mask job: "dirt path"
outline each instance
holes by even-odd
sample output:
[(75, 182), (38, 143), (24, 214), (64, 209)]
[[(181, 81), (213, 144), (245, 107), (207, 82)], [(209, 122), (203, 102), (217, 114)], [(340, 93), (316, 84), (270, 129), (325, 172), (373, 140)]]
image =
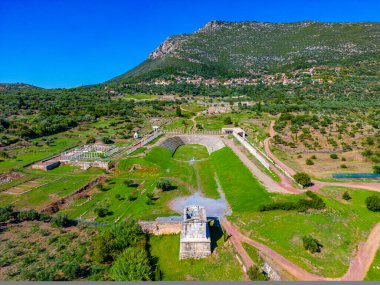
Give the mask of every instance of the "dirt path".
[(380, 222), (375, 226), (368, 237), (367, 241), (362, 243), (359, 247), (357, 255), (351, 260), (349, 268), (345, 275), (340, 278), (327, 278), (314, 274), (308, 272), (292, 262), (280, 254), (268, 247), (243, 235), (233, 224), (226, 219), (224, 217), (221, 222), (223, 227), (231, 236), (231, 242), (242, 259), (247, 268), (253, 264), (253, 262), (240, 243), (245, 242), (251, 245), (261, 252), (260, 253), (274, 260), (277, 264), (299, 280), (310, 281), (329, 281), (333, 280), (356, 281), (363, 280), (371, 264), (380, 245)]
[(197, 128), (196, 124), (197, 126), (196, 119), (201, 113), (202, 112), (197, 112), (196, 115), (194, 115), (191, 119), (191, 120), (193, 123), (193, 129), (194, 131), (198, 129)]
[(271, 121), (270, 126), (269, 132), (270, 136), (264, 140), (264, 145), (265, 153), (277, 164), (292, 176), (297, 173), (295, 171), (284, 163), (273, 154), (270, 149), (270, 139), (272, 139), (276, 134), (274, 127), (275, 121)]
[(266, 174), (259, 169), (247, 156), (232, 140), (223, 139), (223, 141), (239, 158), (243, 163), (251, 172), (265, 187), (269, 192), (292, 193), (299, 193), (303, 192), (299, 189), (296, 189), (290, 186), (290, 187), (284, 183), (277, 183)]

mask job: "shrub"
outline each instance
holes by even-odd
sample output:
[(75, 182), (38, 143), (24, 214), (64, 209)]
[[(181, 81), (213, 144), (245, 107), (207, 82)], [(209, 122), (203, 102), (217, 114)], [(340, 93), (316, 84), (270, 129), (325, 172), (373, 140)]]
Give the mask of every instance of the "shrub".
[(106, 228), (101, 231), (93, 240), (92, 245), (93, 251), (92, 258), (95, 262), (100, 263), (106, 263), (114, 261), (120, 253), (122, 253), (126, 248), (131, 247), (137, 247), (145, 249), (146, 245), (146, 237), (142, 230), (140, 226), (132, 220), (114, 225), (110, 228)]
[(259, 211), (284, 210), (287, 211), (293, 210), (297, 210), (303, 212), (309, 209), (318, 209), (318, 210), (322, 209), (326, 206), (324, 202), (319, 196), (314, 193), (308, 190), (305, 194), (311, 199), (301, 199), (296, 202), (282, 202), (272, 203), (264, 205), (259, 206)]
[(297, 183), (301, 184), (304, 187), (308, 186), (310, 184), (311, 180), (310, 176), (307, 174), (303, 172), (299, 172), (301, 173), (296, 173), (293, 177)]
[(9, 220), (13, 215), (14, 213), (13, 209), (13, 205), (9, 204), (9, 205), (2, 207), (0, 207), (0, 222), (5, 222)]
[(154, 194), (152, 193), (146, 193), (147, 198), (150, 200), (154, 200)]
[(123, 183), (129, 187), (130, 186), (134, 184), (134, 180), (130, 179), (126, 180), (125, 179)]
[(135, 248), (131, 247), (124, 250), (117, 258), (110, 269), (111, 276), (114, 280), (119, 281), (147, 281), (151, 280), (150, 275), (153, 273), (151, 268), (146, 250), (141, 248)]
[(249, 267), (247, 271), (247, 274), (250, 280), (253, 281), (267, 281), (268, 279), (267, 275), (256, 265), (252, 265), (254, 266)]
[(104, 207), (96, 207), (94, 210), (94, 211), (98, 216), (99, 217), (104, 217), (108, 215), (109, 213), (110, 215), (110, 210), (109, 212), (108, 208)]
[(67, 264), (66, 264), (62, 267), (62, 271), (67, 280), (73, 280), (79, 277), (81, 270), (80, 264), (75, 260), (74, 260)]
[(313, 160), (317, 159), (316, 155), (312, 155), (311, 158), (311, 159), (315, 159)]
[(366, 198), (365, 203), (367, 207), (367, 209), (371, 211), (376, 212), (380, 211), (380, 199), (379, 195), (373, 195)]
[(224, 123), (225, 125), (229, 125), (233, 123), (232, 122), (231, 117), (227, 116), (229, 117), (224, 118)]
[(52, 226), (53, 225), (57, 227), (66, 227), (70, 226), (71, 222), (67, 215), (61, 214), (59, 214), (55, 216), (51, 219)]
[(314, 238), (310, 235), (306, 236), (304, 236), (302, 240), (303, 240), (303, 245), (305, 249), (312, 253), (319, 252), (320, 252), (320, 248), (323, 246), (318, 242), (318, 240)]
[(344, 157), (341, 158), (342, 161), (346, 161), (346, 158)]
[(342, 196), (343, 199), (348, 201), (348, 200), (352, 199), (348, 192), (346, 191), (345, 191)]
[(307, 159), (306, 161), (306, 165), (314, 165), (314, 163), (312, 159)]
[(37, 220), (39, 217), (39, 215), (37, 211), (33, 209), (32, 210), (24, 211), (20, 211), (17, 215), (18, 219), (22, 221), (30, 221)]
[(130, 201), (134, 201), (137, 200), (137, 196), (132, 194), (131, 193), (128, 197), (129, 202)]
[(373, 170), (375, 174), (380, 174), (380, 165), (376, 165), (378, 166), (373, 166)]
[(330, 158), (333, 159), (337, 159), (338, 157), (338, 155), (334, 153), (332, 154), (330, 154)]
[(156, 186), (158, 187), (156, 188), (162, 189), (164, 191), (169, 190), (172, 186), (171, 182), (170, 181), (165, 179), (162, 179), (158, 181)]
[(109, 137), (105, 136), (101, 138), (102, 143), (107, 144), (112, 144), (113, 142)]
[(86, 144), (92, 144), (96, 142), (95, 138), (93, 137), (91, 137), (87, 139)]
[(344, 169), (348, 168), (346, 164), (341, 164), (341, 166), (340, 167)]

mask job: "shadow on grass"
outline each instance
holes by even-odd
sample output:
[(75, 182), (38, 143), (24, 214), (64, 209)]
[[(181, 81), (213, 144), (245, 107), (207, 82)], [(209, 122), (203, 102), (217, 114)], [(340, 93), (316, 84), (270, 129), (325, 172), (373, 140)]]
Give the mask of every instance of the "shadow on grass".
[(218, 218), (216, 217), (208, 217), (209, 223), (209, 227), (211, 242), (211, 252), (215, 252), (214, 251), (217, 247), (217, 243), (223, 236), (223, 231)]

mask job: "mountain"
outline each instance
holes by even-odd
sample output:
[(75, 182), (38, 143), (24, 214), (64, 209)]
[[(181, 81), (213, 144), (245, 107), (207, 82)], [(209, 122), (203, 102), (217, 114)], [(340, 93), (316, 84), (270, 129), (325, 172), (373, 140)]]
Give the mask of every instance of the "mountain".
[(308, 21), (291, 23), (237, 22), (211, 21), (202, 28), (191, 34), (183, 34), (169, 37), (139, 65), (126, 73), (106, 82), (106, 84), (151, 81), (155, 79), (172, 79), (176, 76), (212, 78), (225, 78), (245, 76), (253, 76), (266, 73), (287, 71), (319, 65), (350, 66), (359, 61), (380, 61), (380, 23), (325, 23)]
[(0, 91), (14, 91), (29, 90), (38, 88), (40, 88), (29, 84), (21, 83), (0, 83)]

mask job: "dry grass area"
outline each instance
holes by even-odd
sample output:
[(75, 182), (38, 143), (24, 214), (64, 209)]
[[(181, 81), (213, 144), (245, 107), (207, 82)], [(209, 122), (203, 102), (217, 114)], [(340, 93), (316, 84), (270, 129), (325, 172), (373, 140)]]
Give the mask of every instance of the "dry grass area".
[[(299, 154), (290, 154), (278, 148), (272, 148), (274, 154), (285, 163), (297, 171), (302, 171), (307, 173), (313, 177), (324, 179), (331, 179), (333, 173), (372, 173), (373, 169), (372, 168), (375, 164), (368, 159), (362, 156), (360, 151), (356, 150), (343, 153), (337, 153), (338, 159), (332, 159), (329, 153), (315, 153), (317, 154), (300, 152)], [(306, 164), (307, 159), (310, 159), (315, 164), (311, 165)], [(346, 168), (342, 168), (342, 164), (348, 167)], [(314, 155), (317, 159), (311, 159)]]
[(307, 150), (327, 150), (331, 151), (336, 150), (341, 150), (349, 147), (354, 150), (363, 149), (363, 141), (365, 145), (365, 138), (376, 135), (376, 130), (370, 125), (366, 124), (358, 126), (352, 123), (342, 122), (344, 123), (338, 123), (334, 122), (325, 127), (317, 126), (304, 125), (296, 131), (291, 131), (291, 126), (289, 123), (279, 134), (281, 139), (285, 141), (289, 151), (299, 151), (301, 152)]
[[(303, 170), (313, 176), (316, 176), (322, 178), (331, 178), (332, 173), (371, 173), (374, 171), (372, 169), (373, 163), (367, 159), (363, 157), (359, 151), (353, 151), (344, 153), (337, 154), (338, 158), (336, 159), (332, 159), (329, 154), (314, 154), (317, 159), (312, 159), (314, 165), (307, 165), (305, 161), (313, 156), (313, 154), (306, 153), (302, 154), (302, 158), (300, 158), (296, 155), (293, 156), (297, 164), (299, 164)], [(347, 168), (342, 168), (342, 166), (347, 166)]]

